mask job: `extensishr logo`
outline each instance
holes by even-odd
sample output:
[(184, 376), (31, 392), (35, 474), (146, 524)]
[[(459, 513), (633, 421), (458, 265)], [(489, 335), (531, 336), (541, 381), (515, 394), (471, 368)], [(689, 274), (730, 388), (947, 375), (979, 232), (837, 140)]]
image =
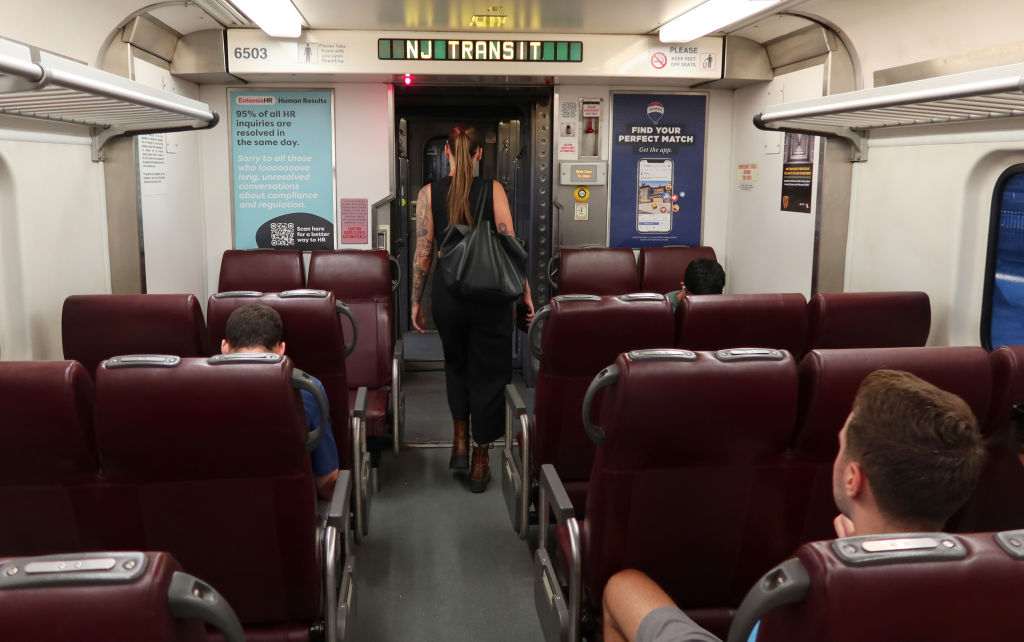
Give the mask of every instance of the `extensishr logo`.
[(241, 105), (269, 105), (276, 104), (277, 101), (275, 97), (271, 96), (236, 96), (236, 104)]

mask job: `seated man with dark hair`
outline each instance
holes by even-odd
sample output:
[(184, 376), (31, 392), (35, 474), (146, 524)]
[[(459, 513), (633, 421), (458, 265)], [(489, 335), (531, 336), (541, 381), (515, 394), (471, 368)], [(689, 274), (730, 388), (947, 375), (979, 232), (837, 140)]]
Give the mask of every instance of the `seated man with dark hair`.
[[(976, 485), (986, 455), (977, 421), (967, 404), (959, 397), (905, 372), (880, 370), (868, 375), (858, 389), (851, 412), (838, 436), (840, 447), (833, 466), (833, 495), (840, 513), (833, 522), (837, 537), (941, 530), (949, 517), (966, 501)], [(605, 642), (627, 641), (718, 642), (718, 638), (702, 628), (680, 610), (656, 583), (639, 571), (627, 570), (615, 574), (607, 583), (603, 597)], [(756, 626), (750, 640), (756, 639)]]
[(699, 295), (710, 294), (720, 294), (724, 291), (725, 279), (725, 272), (721, 265), (715, 260), (706, 258), (698, 258), (689, 263), (684, 273), (683, 279), (680, 283), (681, 290), (671, 291), (666, 295), (674, 311), (684, 295), (691, 294)]
[[(221, 344), (221, 353), (268, 353), (285, 354), (285, 343), (283, 339), (283, 323), (277, 311), (267, 305), (255, 303), (239, 307), (230, 314), (226, 323), (225, 336)], [(338, 452), (331, 428), (330, 416), (324, 424), (323, 438), (310, 454), (318, 495), (323, 499), (331, 499), (338, 474), (339, 462)], [(320, 408), (313, 394), (303, 389), (301, 393), (309, 432), (315, 430), (321, 422)], [(314, 377), (311, 378), (326, 397), (322, 383)]]

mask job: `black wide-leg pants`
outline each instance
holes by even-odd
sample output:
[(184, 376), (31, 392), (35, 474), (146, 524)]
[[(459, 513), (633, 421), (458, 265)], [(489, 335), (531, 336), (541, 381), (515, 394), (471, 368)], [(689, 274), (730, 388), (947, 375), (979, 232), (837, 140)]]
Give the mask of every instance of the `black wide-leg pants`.
[(479, 444), (488, 444), (504, 434), (504, 387), (511, 381), (512, 367), (512, 337), (514, 325), (512, 303), (486, 304), (469, 301), (450, 293), (439, 275), (434, 281), (432, 289), (432, 314), (442, 341), (445, 362), (446, 390), (449, 407), (454, 420), (471, 420), (472, 439)]

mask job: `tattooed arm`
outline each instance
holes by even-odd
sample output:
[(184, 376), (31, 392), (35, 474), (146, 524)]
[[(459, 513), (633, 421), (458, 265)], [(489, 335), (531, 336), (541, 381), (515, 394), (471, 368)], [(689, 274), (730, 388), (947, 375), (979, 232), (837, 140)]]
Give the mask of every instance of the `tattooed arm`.
[(424, 333), (425, 320), (421, 305), (421, 300), (434, 253), (434, 238), (432, 214), (430, 184), (421, 189), (417, 198), (416, 215), (417, 219), (416, 228), (416, 248), (413, 263), (412, 294), (412, 324), (418, 332)]

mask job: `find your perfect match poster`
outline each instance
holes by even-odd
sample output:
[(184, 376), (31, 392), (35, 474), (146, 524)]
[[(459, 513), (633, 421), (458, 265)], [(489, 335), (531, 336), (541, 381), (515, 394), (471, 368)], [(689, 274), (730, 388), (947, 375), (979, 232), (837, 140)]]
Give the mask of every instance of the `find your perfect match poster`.
[(311, 250), (333, 249), (335, 222), (333, 167), (334, 154), (331, 91), (233, 91), (229, 92), (231, 122), (231, 140), (235, 249), (263, 248)]
[(611, 198), (609, 222), (609, 246), (614, 247), (632, 247), (700, 244), (707, 95), (615, 94), (613, 100), (611, 175)]

